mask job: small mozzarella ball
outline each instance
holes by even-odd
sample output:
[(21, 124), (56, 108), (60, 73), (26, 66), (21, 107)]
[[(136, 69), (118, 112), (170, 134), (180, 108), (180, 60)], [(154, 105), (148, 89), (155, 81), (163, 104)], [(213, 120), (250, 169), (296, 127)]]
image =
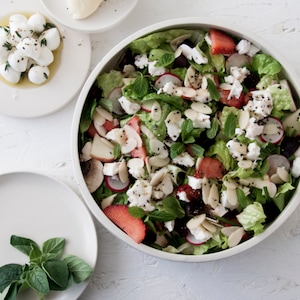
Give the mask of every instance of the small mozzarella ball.
[(15, 70), (11, 67), (6, 64), (8, 63), (4, 63), (0, 65), (0, 75), (7, 81), (11, 83), (18, 83), (21, 77), (21, 72), (19, 72)]
[(7, 61), (8, 56), (10, 53), (11, 52), (9, 40), (3, 37), (0, 37), (0, 64), (1, 64)]
[(16, 29), (15, 31), (11, 32), (11, 39), (14, 45), (17, 45), (17, 43), (21, 42), (23, 39), (32, 37), (33, 32), (32, 28), (29, 24), (25, 23), (21, 23)]
[(22, 54), (22, 55), (27, 56), (31, 58), (36, 59), (40, 56), (41, 52), (41, 48), (40, 44), (36, 39), (32, 38), (26, 38), (22, 40), (16, 47)]
[(11, 15), (9, 19), (9, 25), (11, 33), (11, 34), (15, 32), (21, 23), (22, 24), (26, 24), (27, 22), (27, 17), (25, 15), (21, 14), (13, 14), (15, 15)]
[(45, 82), (49, 77), (50, 72), (48, 68), (46, 67), (38, 66), (34, 66), (29, 70), (28, 75), (28, 77), (29, 81), (35, 84), (41, 84)]
[[(57, 28), (51, 28), (43, 32), (39, 38), (39, 40), (41, 44), (45, 44), (49, 49), (53, 51), (54, 50), (58, 48), (60, 44), (60, 36), (59, 32)], [(46, 42), (43, 42), (44, 41)]]
[(9, 54), (8, 58), (8, 62), (10, 66), (14, 69), (19, 72), (25, 72), (27, 68), (28, 58), (28, 57), (23, 55), (18, 49), (15, 50)]
[(4, 26), (0, 26), (0, 39), (7, 39), (8, 37), (10, 32), (9, 27)]
[(38, 65), (43, 66), (47, 66), (51, 64), (54, 60), (54, 56), (52, 52), (48, 47), (44, 46), (45, 47), (41, 47), (41, 52), (39, 57), (35, 59), (35, 61)]
[(45, 28), (44, 27), (46, 23), (46, 21), (43, 15), (39, 14), (40, 13), (36, 13), (32, 15), (31, 15), (28, 20), (28, 24), (32, 27), (34, 31), (38, 33), (42, 32)]

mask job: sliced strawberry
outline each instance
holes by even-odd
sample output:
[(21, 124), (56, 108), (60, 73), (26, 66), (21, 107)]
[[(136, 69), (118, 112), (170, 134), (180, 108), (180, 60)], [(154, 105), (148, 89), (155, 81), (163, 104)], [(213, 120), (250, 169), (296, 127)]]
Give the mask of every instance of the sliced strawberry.
[(129, 125), (139, 134), (141, 133), (140, 128), (140, 120), (138, 116), (134, 116), (134, 117), (127, 121), (127, 125)]
[(218, 30), (214, 29), (210, 29), (210, 33), (209, 33), (211, 41), (212, 53), (213, 55), (216, 54), (231, 55), (234, 51), (236, 46), (234, 40), (228, 35)]
[(88, 135), (93, 138), (94, 136), (97, 132), (96, 128), (95, 127), (93, 122), (92, 121), (87, 131)]
[(187, 184), (182, 184), (184, 185), (179, 186), (176, 191), (176, 194), (183, 192), (185, 192), (187, 197), (190, 201), (192, 201), (196, 200), (201, 199), (201, 191), (199, 190), (195, 190), (190, 186)]
[(219, 91), (220, 97), (219, 101), (224, 104), (228, 106), (232, 106), (237, 108), (239, 109), (243, 107), (246, 103), (245, 102), (245, 96), (243, 92), (241, 93), (239, 98), (234, 97), (228, 98), (230, 91), (231, 90), (225, 90), (220, 88), (218, 89)]
[(146, 233), (146, 227), (142, 220), (138, 218), (134, 217), (130, 214), (127, 205), (122, 205), (114, 204), (107, 207), (103, 210), (104, 214), (114, 223), (134, 240), (135, 242), (140, 243), (144, 240)]
[(104, 124), (103, 125), (107, 132), (115, 128), (118, 128), (119, 126), (119, 120), (117, 119), (112, 119), (114, 120), (109, 121), (111, 120), (106, 120)]
[(207, 178), (222, 179), (224, 175), (226, 172), (226, 170), (222, 162), (215, 158), (207, 157), (203, 157), (200, 162), (195, 172), (194, 176), (198, 178), (202, 178), (206, 177)]
[(131, 152), (131, 156), (134, 158), (141, 158), (145, 161), (147, 154), (145, 146), (144, 145), (141, 147), (137, 148), (132, 151)]

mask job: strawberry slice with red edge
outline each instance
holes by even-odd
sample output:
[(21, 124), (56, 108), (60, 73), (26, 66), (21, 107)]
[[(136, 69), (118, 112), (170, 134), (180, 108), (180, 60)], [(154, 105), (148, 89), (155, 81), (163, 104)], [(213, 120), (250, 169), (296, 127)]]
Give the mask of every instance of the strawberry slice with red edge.
[(107, 207), (103, 210), (104, 214), (114, 223), (127, 234), (137, 243), (141, 243), (144, 239), (146, 235), (146, 227), (142, 220), (131, 215), (127, 206), (126, 205), (118, 204), (114, 204)]
[(207, 178), (218, 179), (222, 179), (224, 175), (226, 172), (226, 170), (222, 162), (215, 158), (207, 157), (203, 157), (200, 162), (196, 169), (194, 176), (197, 178), (202, 178), (206, 177)]
[(246, 105), (248, 101), (248, 97), (246, 100), (245, 95), (242, 91), (238, 98), (236, 97), (230, 97), (228, 100), (228, 98), (230, 91), (231, 90), (225, 90), (220, 88), (218, 89), (220, 97), (219, 101), (225, 105), (235, 107), (239, 109)]
[(211, 50), (213, 55), (217, 54), (230, 55), (234, 52), (236, 45), (232, 37), (218, 30), (214, 29), (210, 29), (209, 35), (211, 40), (211, 45), (212, 49)]
[(137, 116), (136, 116), (132, 117), (132, 118), (128, 120), (126, 124), (130, 126), (140, 135), (141, 130), (140, 129), (140, 118)]

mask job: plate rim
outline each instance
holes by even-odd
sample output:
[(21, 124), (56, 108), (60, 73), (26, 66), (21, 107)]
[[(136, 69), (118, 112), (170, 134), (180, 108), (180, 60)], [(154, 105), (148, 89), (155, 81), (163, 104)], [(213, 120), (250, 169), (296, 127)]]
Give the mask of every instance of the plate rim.
[[(47, 4), (48, 0), (40, 0), (41, 3), (44, 8), (48, 13), (53, 18), (58, 22), (67, 27), (71, 29), (83, 32), (90, 34), (96, 33), (100, 33), (104, 31), (108, 30), (116, 26), (121, 22), (128, 16), (138, 3), (138, 0), (129, 0), (128, 1), (132, 2), (132, 4), (128, 10), (115, 22), (110, 23), (107, 25), (101, 27), (89, 26), (89, 24), (84, 26), (83, 28), (79, 26), (75, 26), (72, 21), (72, 23), (70, 23), (64, 19), (60, 18), (56, 16), (54, 11), (51, 10)], [(77, 21), (79, 22), (84, 23), (82, 24), (88, 23), (88, 19), (89, 17)], [(95, 12), (90, 16), (97, 16), (97, 12)], [(51, 2), (54, 3), (54, 1), (58, 1), (60, 0), (55, 0)], [(73, 20), (75, 24), (76, 21), (77, 20)], [(127, 0), (123, 0), (123, 1), (127, 1)]]
[[(42, 85), (38, 85), (32, 88), (22, 87), (5, 83), (1, 78), (0, 82), (0, 87), (3, 96), (0, 102), (0, 113), (7, 116), (22, 118), (33, 118), (46, 116), (54, 113), (62, 109), (75, 99), (84, 83), (89, 73), (92, 57), (92, 48), (91, 37), (86, 33), (70, 29), (54, 19), (45, 9), (40, 3), (36, 3), (32, 0), (26, 2), (26, 8), (21, 0), (13, 0), (15, 1), (4, 2), (0, 15), (0, 20), (5, 20), (5, 18), (15, 13), (22, 13), (29, 14), (40, 13), (46, 17), (49, 21), (54, 23), (60, 33), (62, 41), (62, 48), (59, 59), (62, 60), (55, 69), (53, 76), (49, 81)], [(66, 85), (64, 94), (60, 96), (62, 84), (62, 79), (73, 74), (69, 69), (77, 61), (81, 63), (76, 66), (81, 68), (76, 80), (76, 86), (72, 85), (72, 89), (69, 83)], [(70, 48), (77, 50), (76, 54), (82, 58), (79, 61), (74, 55), (70, 55)], [(56, 88), (60, 86), (60, 90)], [(20, 7), (17, 6), (22, 3)]]
[[(9, 180), (12, 179), (8, 177), (24, 176), (29, 177), (33, 176), (42, 178), (44, 180), (51, 181), (53, 184), (58, 185), (71, 195), (76, 199), (76, 205), (82, 206), (80, 207), (85, 210), (86, 217), (88, 216), (89, 225), (92, 230), (89, 234), (89, 238), (93, 238), (93, 243), (95, 246), (93, 252), (89, 257), (92, 257), (92, 260), (90, 260), (89, 264), (93, 270), (91, 277), (87, 280), (79, 284), (73, 285), (68, 289), (62, 292), (67, 293), (74, 285), (77, 289), (76, 293), (76, 297), (80, 297), (88, 286), (92, 278), (97, 263), (99, 246), (98, 236), (94, 219), (91, 213), (82, 198), (67, 184), (60, 179), (48, 174), (36, 171), (32, 171), (24, 169), (25, 170), (21, 169), (17, 171), (11, 171), (0, 173), (0, 182), (5, 176)], [(54, 300), (61, 295), (61, 292), (55, 292), (54, 293), (50, 299)], [(57, 296), (54, 295), (57, 294)]]

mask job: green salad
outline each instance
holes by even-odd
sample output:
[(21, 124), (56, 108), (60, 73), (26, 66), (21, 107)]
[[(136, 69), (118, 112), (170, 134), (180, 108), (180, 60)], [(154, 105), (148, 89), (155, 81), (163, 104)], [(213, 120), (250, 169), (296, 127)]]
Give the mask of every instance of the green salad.
[(79, 133), (79, 152), (82, 171), (88, 188), (97, 203), (107, 217), (136, 241), (167, 252), (200, 255), (219, 251), (233, 247), (261, 233), (284, 210), (296, 189), (300, 172), (300, 126), (299, 117), (300, 113), (280, 63), (274, 58), (249, 41), (215, 29), (186, 29), (182, 28), (156, 32), (135, 40), (129, 44), (117, 66), (108, 72), (99, 74), (88, 94), (81, 117)]

